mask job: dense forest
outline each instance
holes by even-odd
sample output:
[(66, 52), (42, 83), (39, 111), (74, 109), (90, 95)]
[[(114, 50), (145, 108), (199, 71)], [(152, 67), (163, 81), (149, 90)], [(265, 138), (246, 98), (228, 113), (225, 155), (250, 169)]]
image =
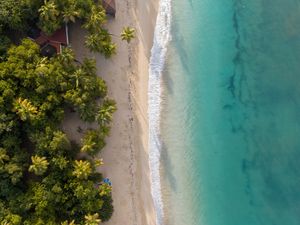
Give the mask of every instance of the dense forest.
[[(109, 133), (113, 113), (116, 109), (115, 102), (108, 98), (106, 83), (96, 75), (95, 61), (91, 59), (85, 59), (79, 64), (71, 48), (65, 47), (62, 53), (51, 57), (45, 57), (40, 54), (40, 46), (30, 39), (26, 38), (26, 34), (31, 27), (35, 26), (45, 33), (50, 35), (65, 24), (78, 20), (88, 32), (85, 44), (90, 50), (98, 52), (109, 58), (116, 52), (116, 45), (112, 42), (111, 35), (104, 26), (106, 19), (105, 11), (101, 5), (91, 0), (52, 0), (48, 1), (32, 0), (0, 0), (0, 225), (66, 225), (73, 224), (96, 225), (110, 218), (113, 211), (111, 191), (112, 187), (103, 181), (102, 175), (97, 172), (97, 167), (102, 166), (103, 162), (95, 157), (105, 145), (105, 138)], [(67, 135), (61, 128), (66, 112), (70, 110), (75, 113), (85, 122), (98, 124), (96, 129), (82, 130), (83, 137), (79, 145), (70, 140)], [(122, 39), (128, 41), (133, 37), (134, 30), (126, 27), (121, 34)]]

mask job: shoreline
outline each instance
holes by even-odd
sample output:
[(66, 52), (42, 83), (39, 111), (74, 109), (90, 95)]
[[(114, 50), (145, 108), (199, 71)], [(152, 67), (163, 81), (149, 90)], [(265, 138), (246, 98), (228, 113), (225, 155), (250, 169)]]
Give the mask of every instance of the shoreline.
[(164, 218), (164, 208), (162, 192), (161, 177), (160, 169), (161, 165), (162, 140), (161, 133), (161, 122), (162, 100), (162, 94), (163, 90), (162, 85), (162, 78), (165, 67), (168, 46), (171, 39), (171, 0), (161, 0), (160, 3), (157, 15), (157, 19), (154, 34), (154, 38), (149, 65), (149, 91), (148, 89), (149, 107), (148, 113), (149, 115), (149, 157), (151, 180), (152, 178), (151, 188), (156, 214), (156, 221), (157, 225), (162, 225)]
[[(108, 222), (102, 223), (108, 225), (156, 225), (156, 214), (151, 193), (151, 181), (149, 163), (149, 157), (148, 140), (149, 136), (148, 115), (148, 93), (149, 63), (158, 8), (159, 0), (152, 1), (138, 0), (116, 1), (117, 14), (115, 19), (109, 18), (107, 25), (110, 31), (115, 34), (119, 34), (124, 26), (130, 26), (136, 29), (136, 38), (129, 44), (113, 37), (118, 47), (117, 54), (110, 59), (106, 60), (102, 55), (90, 53), (83, 45), (85, 33), (78, 24), (71, 25), (70, 34), (71, 44), (79, 60), (85, 57), (94, 57), (97, 62), (97, 72), (107, 83), (109, 96), (116, 100), (118, 109), (114, 114), (113, 122), (110, 136), (106, 139), (107, 145), (101, 152), (99, 157), (103, 158), (105, 164), (100, 169), (104, 177), (108, 177), (112, 181), (113, 187), (113, 198), (114, 212), (112, 217)], [(76, 139), (80, 138), (75, 130), (71, 135)], [(76, 123), (74, 117), (69, 119), (70, 125)]]

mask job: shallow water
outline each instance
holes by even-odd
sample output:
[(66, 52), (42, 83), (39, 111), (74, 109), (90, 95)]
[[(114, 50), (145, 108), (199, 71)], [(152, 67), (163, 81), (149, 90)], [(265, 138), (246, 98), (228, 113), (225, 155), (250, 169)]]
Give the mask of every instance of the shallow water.
[(172, 0), (172, 40), (168, 48), (167, 62), (163, 76), (163, 88), (161, 120), (161, 137), (162, 143), (161, 156), (162, 190), (166, 225), (300, 225), (300, 170), (299, 166), (300, 152), (300, 14), (300, 1), (294, 0), (185, 0)]

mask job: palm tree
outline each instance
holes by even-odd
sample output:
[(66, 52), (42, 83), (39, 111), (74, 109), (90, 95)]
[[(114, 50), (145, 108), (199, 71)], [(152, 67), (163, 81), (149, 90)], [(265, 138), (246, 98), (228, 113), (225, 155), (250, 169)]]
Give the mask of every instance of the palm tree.
[(94, 159), (94, 162), (96, 166), (100, 166), (104, 165), (104, 162), (102, 158), (98, 159)]
[(108, 126), (100, 126), (98, 130), (100, 134), (100, 136), (104, 138), (109, 135), (110, 131), (110, 127)]
[(13, 184), (15, 184), (20, 180), (23, 175), (23, 171), (21, 167), (16, 163), (11, 163), (11, 162), (5, 165), (5, 171), (8, 173)]
[(30, 165), (29, 170), (29, 172), (33, 172), (37, 175), (41, 175), (45, 173), (47, 169), (49, 164), (45, 157), (33, 156), (31, 157), (32, 163), (32, 165)]
[(75, 8), (75, 3), (74, 1), (70, 1), (69, 6), (70, 7), (68, 7), (64, 10), (62, 15), (63, 17), (63, 21), (66, 23), (72, 22), (75, 23), (76, 17), (80, 16), (79, 15), (79, 13)]
[(101, 38), (100, 40), (99, 35), (95, 34), (90, 34), (92, 35), (87, 36), (85, 42), (86, 47), (87, 47), (93, 52), (100, 52), (101, 48), (100, 44)]
[(20, 117), (20, 119), (24, 121), (28, 119), (29, 118), (33, 118), (38, 112), (36, 107), (32, 105), (30, 101), (27, 99), (18, 98), (14, 103), (14, 110)]
[(121, 38), (122, 40), (126, 40), (129, 43), (135, 36), (135, 29), (133, 28), (128, 27), (124, 27), (122, 32), (121, 34)]
[(116, 44), (111, 42), (112, 41), (102, 41), (101, 43), (102, 47), (102, 51), (101, 51), (107, 59), (108, 58), (112, 56), (112, 55), (116, 54)]
[(112, 115), (116, 110), (115, 102), (107, 100), (108, 101), (105, 101), (101, 108), (99, 110), (96, 117), (96, 121), (97, 121), (99, 125), (105, 125), (109, 124), (112, 120)]
[(99, 186), (100, 196), (109, 196), (111, 194), (112, 190), (112, 186), (108, 185), (110, 184), (104, 183)]
[(80, 179), (87, 179), (90, 174), (91, 174), (92, 170), (90, 162), (81, 160), (75, 160), (74, 164), (74, 168), (73, 175)]
[(46, 0), (44, 1), (44, 5), (38, 10), (40, 14), (41, 19), (45, 21), (54, 20), (55, 20), (58, 15), (59, 15), (59, 10), (58, 12), (57, 7), (54, 2), (50, 1), (47, 2)]
[(81, 67), (85, 72), (87, 74), (95, 74), (97, 69), (96, 68), (96, 61), (93, 59), (84, 59), (82, 65), (81, 63)]
[(101, 223), (101, 219), (99, 219), (99, 215), (100, 214), (96, 213), (92, 215), (90, 214), (86, 215), (85, 218), (85, 225), (99, 225), (97, 224)]
[(76, 70), (72, 76), (73, 77), (75, 78), (76, 88), (80, 87), (79, 86), (80, 81), (82, 80), (84, 75), (84, 71), (83, 70), (79, 68), (79, 69)]
[(75, 225), (75, 221), (73, 219), (71, 222), (65, 221), (60, 224), (62, 225)]
[(80, 151), (83, 152), (88, 152), (86, 153), (92, 152), (95, 147), (96, 147), (96, 143), (86, 143), (88, 144), (84, 144), (81, 148)]
[(9, 160), (9, 156), (7, 155), (7, 151), (5, 149), (1, 148), (0, 149), (0, 164), (4, 164), (4, 162)]
[(40, 75), (41, 76), (45, 76), (48, 72), (48, 61), (47, 57), (42, 57), (41, 60), (38, 61), (36, 65), (36, 73)]
[(75, 60), (75, 57), (74, 53), (71, 48), (67, 47), (63, 48), (63, 49), (61, 54), (59, 54), (59, 58), (63, 64), (64, 63), (69, 64)]
[(103, 25), (105, 23), (106, 19), (106, 14), (105, 9), (101, 6), (93, 6), (91, 9), (90, 17), (86, 19), (88, 20), (86, 22), (83, 26), (83, 27), (91, 32), (97, 32), (101, 30), (101, 25)]

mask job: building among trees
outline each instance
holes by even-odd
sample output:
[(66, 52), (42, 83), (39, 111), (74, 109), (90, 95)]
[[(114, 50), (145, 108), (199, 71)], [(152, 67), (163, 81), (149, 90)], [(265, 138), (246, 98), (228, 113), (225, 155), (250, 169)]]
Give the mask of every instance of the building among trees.
[(107, 14), (112, 16), (115, 17), (116, 11), (116, 9), (115, 0), (102, 0), (102, 4), (104, 8), (105, 9)]
[(50, 57), (54, 55), (54, 54), (58, 54), (62, 52), (62, 48), (69, 45), (68, 27), (66, 25), (56, 31), (51, 35), (49, 36), (47, 35), (39, 29), (37, 28), (32, 28), (28, 34), (28, 36), (36, 42), (41, 48), (41, 55)]

